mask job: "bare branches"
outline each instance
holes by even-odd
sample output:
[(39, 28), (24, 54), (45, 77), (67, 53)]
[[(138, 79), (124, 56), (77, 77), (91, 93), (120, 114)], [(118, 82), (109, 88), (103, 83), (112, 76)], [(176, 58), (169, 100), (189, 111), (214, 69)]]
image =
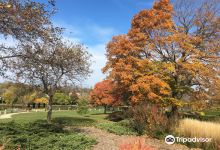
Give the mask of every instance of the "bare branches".
[(70, 43), (69, 44), (61, 41), (62, 40), (58, 40), (53, 42), (53, 44), (49, 43), (35, 43), (34, 46), (26, 45), (21, 45), (19, 46), (21, 53), (22, 51), (22, 56), (14, 60), (13, 64), (17, 64), (11, 67), (16, 73), (22, 75), (19, 79), (26, 79), (30, 82), (32, 82), (35, 84), (41, 84), (45, 91), (47, 91), (50, 89), (47, 87), (55, 87), (59, 84), (66, 83), (68, 80), (85, 78), (90, 72), (89, 68), (90, 64), (89, 60), (90, 56), (85, 50), (83, 46), (79, 45), (74, 45)]
[(27, 39), (40, 38), (44, 39), (46, 35), (47, 36), (48, 36), (46, 31), (49, 26), (51, 26), (50, 17), (53, 12), (53, 8), (49, 9), (48, 5), (41, 3), (25, 0), (2, 0), (0, 3), (1, 8), (0, 9), (0, 33), (6, 36), (10, 35), (14, 37), (19, 40)]

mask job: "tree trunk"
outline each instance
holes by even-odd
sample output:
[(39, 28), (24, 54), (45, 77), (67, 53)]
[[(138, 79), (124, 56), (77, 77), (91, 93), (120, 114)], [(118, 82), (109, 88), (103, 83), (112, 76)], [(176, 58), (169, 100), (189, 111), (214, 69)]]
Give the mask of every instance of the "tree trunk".
[(49, 96), (48, 107), (47, 120), (48, 123), (51, 124), (52, 114), (52, 107), (53, 95), (51, 95)]
[(179, 118), (178, 109), (178, 107), (176, 106), (172, 106), (171, 110), (170, 119), (174, 124), (176, 124)]
[(105, 104), (104, 109), (104, 114), (106, 114), (107, 110), (107, 106)]

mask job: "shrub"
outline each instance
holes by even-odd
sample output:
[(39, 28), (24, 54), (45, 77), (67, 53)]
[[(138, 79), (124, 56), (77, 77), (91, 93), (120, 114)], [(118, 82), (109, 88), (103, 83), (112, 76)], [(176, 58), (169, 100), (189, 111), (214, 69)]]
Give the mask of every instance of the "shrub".
[(118, 111), (114, 112), (108, 115), (107, 119), (109, 119), (111, 121), (115, 121), (116, 122), (120, 121), (124, 119), (124, 115), (122, 111)]
[(128, 121), (119, 121), (121, 122), (113, 123), (108, 122), (104, 123), (100, 123), (96, 125), (97, 128), (108, 131), (108, 132), (113, 133), (119, 135), (133, 135), (138, 134), (132, 129), (133, 128), (128, 125), (130, 125)]
[(155, 106), (153, 106), (142, 103), (142, 104), (135, 106), (130, 109), (131, 121), (131, 123), (133, 127), (139, 134), (143, 134), (146, 133), (154, 137), (159, 138), (169, 131), (170, 129), (168, 125), (168, 120), (164, 114), (160, 113), (157, 107)]
[(77, 113), (82, 114), (80, 115), (84, 114), (87, 114), (88, 112), (89, 107), (88, 106), (88, 100), (85, 98), (81, 98), (78, 102), (78, 106)]
[(18, 124), (13, 122), (1, 124), (0, 129), (0, 137), (6, 140), (1, 140), (0, 143), (1, 146), (4, 146), (4, 149), (7, 150), (18, 149), (19, 146), (21, 150), (22, 149), (27, 149), (42, 150), (49, 149), (53, 150), (60, 149), (70, 150), (74, 149), (81, 150), (90, 148), (90, 147), (96, 143), (94, 139), (87, 137), (84, 135), (79, 133), (71, 132), (64, 131), (60, 125), (53, 124), (49, 124), (40, 121), (36, 122), (27, 124)]
[(55, 93), (54, 96), (54, 104), (62, 105), (66, 105), (71, 103), (70, 100), (71, 102), (70, 96), (64, 93)]
[(145, 140), (144, 138), (129, 138), (131, 139), (126, 139), (126, 142), (121, 142), (123, 143), (119, 145), (119, 150), (154, 150), (154, 148), (146, 145)]

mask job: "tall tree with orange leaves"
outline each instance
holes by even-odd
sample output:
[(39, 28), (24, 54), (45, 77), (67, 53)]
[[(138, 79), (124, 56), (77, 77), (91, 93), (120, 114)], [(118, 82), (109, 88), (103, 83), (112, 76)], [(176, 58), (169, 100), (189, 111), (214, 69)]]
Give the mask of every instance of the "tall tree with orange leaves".
[(159, 0), (154, 3), (153, 7), (149, 10), (144, 9), (134, 16), (131, 22), (131, 28), (126, 35), (120, 35), (112, 38), (107, 47), (107, 61), (106, 65), (103, 69), (104, 73), (109, 73), (108, 77), (114, 81), (119, 92), (128, 103), (137, 104), (142, 101), (161, 105), (172, 106), (172, 116), (177, 116), (179, 106), (183, 105), (182, 98), (185, 95), (194, 95), (193, 99), (207, 99), (210, 95), (211, 86), (215, 85), (219, 85), (220, 81), (219, 77), (220, 73), (219, 71), (220, 39), (220, 18), (215, 1), (206, 1), (190, 10), (190, 16), (186, 17), (188, 12), (186, 5), (191, 1), (180, 0), (173, 6), (169, 0)]
[(106, 113), (107, 106), (111, 106), (120, 104), (117, 102), (119, 102), (117, 96), (114, 95), (113, 86), (114, 86), (112, 82), (113, 81), (107, 80), (103, 80), (105, 81), (99, 82), (97, 83), (92, 91), (91, 90), (90, 97), (90, 104), (94, 106), (104, 106), (104, 113)]

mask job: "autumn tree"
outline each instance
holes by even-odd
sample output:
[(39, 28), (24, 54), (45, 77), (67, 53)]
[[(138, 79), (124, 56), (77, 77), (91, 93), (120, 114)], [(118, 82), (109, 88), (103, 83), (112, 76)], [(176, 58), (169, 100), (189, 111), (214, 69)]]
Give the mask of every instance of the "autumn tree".
[(104, 80), (102, 81), (97, 83), (94, 87), (94, 88), (90, 93), (90, 104), (94, 106), (104, 106), (104, 113), (106, 113), (107, 106), (111, 106), (118, 105), (118, 98), (114, 95), (113, 86), (114, 86), (112, 82), (113, 81), (108, 80)]
[(51, 40), (51, 31), (54, 28), (50, 20), (51, 15), (54, 13), (54, 0), (48, 0), (48, 3), (44, 3), (28, 0), (0, 0), (0, 35), (2, 35), (3, 39), (12, 38), (16, 41), (13, 46), (9, 46), (2, 43), (0, 43), (0, 76), (6, 76), (5, 72), (8, 70), (9, 64), (11, 60), (16, 57), (19, 57), (23, 54), (21, 53), (18, 54), (17, 43), (29, 42), (38, 40), (45, 41)]
[(20, 52), (22, 53), (22, 56), (12, 60), (10, 67), (18, 81), (21, 82), (25, 82), (31, 85), (37, 86), (41, 89), (43, 93), (48, 95), (48, 110), (47, 119), (48, 123), (51, 123), (52, 110), (52, 106), (55, 92), (61, 86), (70, 84), (74, 84), (80, 80), (87, 77), (90, 73), (90, 56), (82, 45), (78, 44), (74, 44), (67, 42), (63, 42), (61, 39), (62, 37), (55, 36), (51, 42), (47, 42), (23, 43), (18, 47)]
[[(190, 10), (186, 9), (185, 5), (194, 3), (192, 1), (182, 2), (185, 0), (178, 0), (178, 5), (173, 6), (169, 0), (160, 0), (155, 2), (152, 8), (148, 10), (144, 9), (134, 16), (131, 22), (131, 28), (126, 35), (120, 35), (112, 38), (107, 47), (107, 63), (102, 72), (109, 72), (109, 78), (113, 80), (124, 99), (133, 104), (137, 104), (141, 101), (145, 101), (150, 103), (169, 106), (172, 106), (172, 116), (176, 116), (179, 106), (183, 105), (182, 98), (185, 94), (194, 95), (194, 99), (206, 99), (211, 89), (211, 85), (215, 85), (220, 82), (219, 75), (219, 42), (220, 38), (219, 34), (220, 28), (219, 24), (220, 18), (216, 1), (206, 1)], [(190, 12), (190, 16), (186, 15)]]
[(47, 104), (48, 102), (48, 98), (44, 97), (39, 97), (41, 98), (35, 98), (34, 101), (36, 103), (40, 103)]
[(5, 36), (11, 36), (19, 40), (38, 38), (40, 37), (43, 38), (47, 35), (47, 28), (51, 26), (50, 17), (53, 13), (53, 9), (54, 3), (53, 1), (49, 1), (50, 5), (33, 1), (23, 0), (1, 0), (0, 5), (0, 34), (2, 34)]
[(2, 94), (2, 98), (3, 98), (6, 104), (10, 104), (13, 109), (13, 104), (17, 102), (18, 100), (18, 98), (16, 94), (16, 88), (15, 87), (11, 87), (9, 88)]
[(32, 93), (36, 93), (37, 89), (34, 88), (30, 86), (25, 84), (9, 82), (4, 82), (6, 83), (2, 83), (0, 86), (1, 91), (0, 94), (3, 98), (6, 103), (9, 104), (13, 105), (16, 101), (16, 103), (21, 103), (25, 108), (25, 105), (29, 102), (30, 102), (35, 98), (31, 98), (31, 96), (29, 96), (34, 94)]

